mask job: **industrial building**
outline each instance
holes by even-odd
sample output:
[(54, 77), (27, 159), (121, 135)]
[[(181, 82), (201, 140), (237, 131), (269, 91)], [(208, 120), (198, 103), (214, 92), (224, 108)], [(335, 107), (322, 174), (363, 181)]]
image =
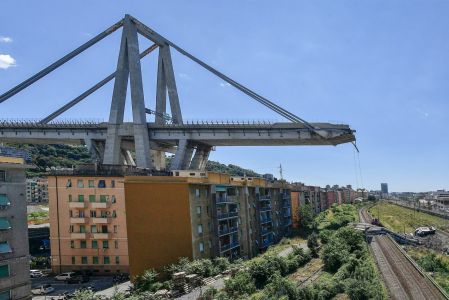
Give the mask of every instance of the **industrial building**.
[(279, 241), (291, 232), (292, 220), (290, 185), (284, 181), (269, 181), (262, 178), (234, 177), (224, 174), (203, 171), (175, 170), (167, 176), (148, 176), (130, 168), (122, 167), (114, 172), (98, 169), (54, 171), (49, 176), (49, 188), (52, 264), (53, 271), (58, 272), (87, 269), (98, 273), (129, 272), (133, 277), (150, 268), (160, 269), (177, 261), (180, 257), (201, 258), (227, 257), (231, 259), (253, 257)]
[(29, 263), (30, 259), (29, 255), (27, 229), (26, 201), (25, 196), (25, 170), (30, 167), (23, 158), (24, 152), (18, 152), (16, 157), (14, 150), (10, 149), (7, 152), (4, 147), (3, 151), (0, 155), (0, 299), (31, 299), (29, 271)]

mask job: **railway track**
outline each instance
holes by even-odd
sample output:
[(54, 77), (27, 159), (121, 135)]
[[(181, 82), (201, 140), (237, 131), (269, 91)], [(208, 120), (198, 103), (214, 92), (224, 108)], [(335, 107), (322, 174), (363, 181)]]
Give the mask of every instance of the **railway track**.
[[(422, 273), (416, 265), (406, 256), (392, 239), (389, 236), (383, 235), (381, 236), (375, 236), (370, 244), (370, 248), (378, 266), (390, 294), (391, 299), (447, 299), (446, 297), (433, 282)], [(360, 209), (359, 214), (360, 222), (370, 223), (372, 218), (365, 209)]]

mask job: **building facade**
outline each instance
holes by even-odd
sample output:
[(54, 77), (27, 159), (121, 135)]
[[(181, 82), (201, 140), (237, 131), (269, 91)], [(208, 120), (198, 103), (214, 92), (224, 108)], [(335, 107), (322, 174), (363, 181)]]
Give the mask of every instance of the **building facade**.
[(29, 269), (29, 257), (25, 190), (25, 170), (31, 166), (25, 164), (24, 158), (14, 157), (14, 152), (8, 151), (8, 157), (0, 156), (0, 299), (31, 299)]
[(388, 195), (389, 191), (388, 193), (388, 184), (386, 183), (381, 183), (381, 191), (383, 195)]
[(50, 217), (50, 237), (52, 264), (52, 271), (57, 273), (80, 270), (88, 270), (98, 274), (105, 274), (119, 272), (128, 273), (129, 269), (125, 203), (124, 194), (124, 178), (112, 176), (96, 176), (48, 175), (48, 182)]
[(28, 203), (48, 203), (48, 181), (46, 178), (42, 178), (38, 177), (39, 178), (32, 178), (26, 179), (26, 199)]
[(98, 173), (94, 176), (84, 176), (81, 171), (75, 175), (49, 175), (50, 233), (53, 272), (57, 273), (76, 270), (90, 270), (98, 273), (125, 272), (135, 276), (150, 268), (160, 269), (178, 261), (180, 257), (201, 258), (227, 257), (231, 259), (252, 257), (264, 251), (271, 245), (278, 242), (291, 232), (292, 220), (291, 198), (289, 185), (282, 181), (268, 181), (262, 178), (232, 177), (224, 174), (193, 171), (174, 171), (172, 176), (131, 176), (126, 174), (117, 177), (105, 176)]

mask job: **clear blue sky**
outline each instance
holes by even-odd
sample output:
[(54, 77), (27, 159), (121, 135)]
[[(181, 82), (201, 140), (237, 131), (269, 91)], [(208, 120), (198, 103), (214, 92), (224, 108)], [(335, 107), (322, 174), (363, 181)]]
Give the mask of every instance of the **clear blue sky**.
[[(83, 43), (129, 13), (184, 48), (226, 74), (309, 121), (329, 121), (350, 124), (357, 132), (363, 183), (368, 189), (380, 189), (380, 182), (388, 182), (391, 191), (425, 191), (449, 187), (449, 2), (444, 0), (415, 1), (411, 0), (341, 1), (159, 1), (101, 1), (33, 1), (3, 0), (0, 11), (0, 93), (7, 90)], [(353, 146), (349, 144), (335, 147), (255, 147), (219, 148), (211, 155), (211, 159), (243, 166), (262, 173), (273, 173), (278, 176), (278, 165), (282, 164), (286, 179), (318, 185), (333, 184), (361, 186), (361, 178), (357, 180)], [(0, 106), (0, 118), (39, 118), (49, 113), (113, 71), (116, 64), (120, 36), (118, 32)], [(283, 120), (275, 114), (177, 54), (173, 54), (175, 70), (183, 114), (186, 119), (250, 119)], [(111, 83), (62, 116), (67, 119), (107, 119), (112, 87)], [(148, 107), (154, 107), (156, 61), (154, 53), (143, 60), (146, 102)], [(142, 39), (141, 48), (150, 44)]]

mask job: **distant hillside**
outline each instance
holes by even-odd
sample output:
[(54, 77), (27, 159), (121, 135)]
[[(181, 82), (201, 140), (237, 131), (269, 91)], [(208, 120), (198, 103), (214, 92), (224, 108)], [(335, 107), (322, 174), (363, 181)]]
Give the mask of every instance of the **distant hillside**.
[[(26, 150), (31, 153), (33, 163), (38, 168), (28, 171), (28, 175), (29, 177), (42, 175), (47, 167), (70, 167), (91, 162), (91, 159), (88, 151), (84, 146), (66, 145), (39, 145), (27, 144), (19, 145), (11, 144), (10, 146)], [(257, 177), (261, 175), (252, 170), (246, 169), (239, 166), (230, 164), (228, 165), (213, 161), (208, 161), (206, 167), (207, 171), (219, 172), (228, 174), (234, 176), (242, 176), (245, 174), (251, 177)]]

